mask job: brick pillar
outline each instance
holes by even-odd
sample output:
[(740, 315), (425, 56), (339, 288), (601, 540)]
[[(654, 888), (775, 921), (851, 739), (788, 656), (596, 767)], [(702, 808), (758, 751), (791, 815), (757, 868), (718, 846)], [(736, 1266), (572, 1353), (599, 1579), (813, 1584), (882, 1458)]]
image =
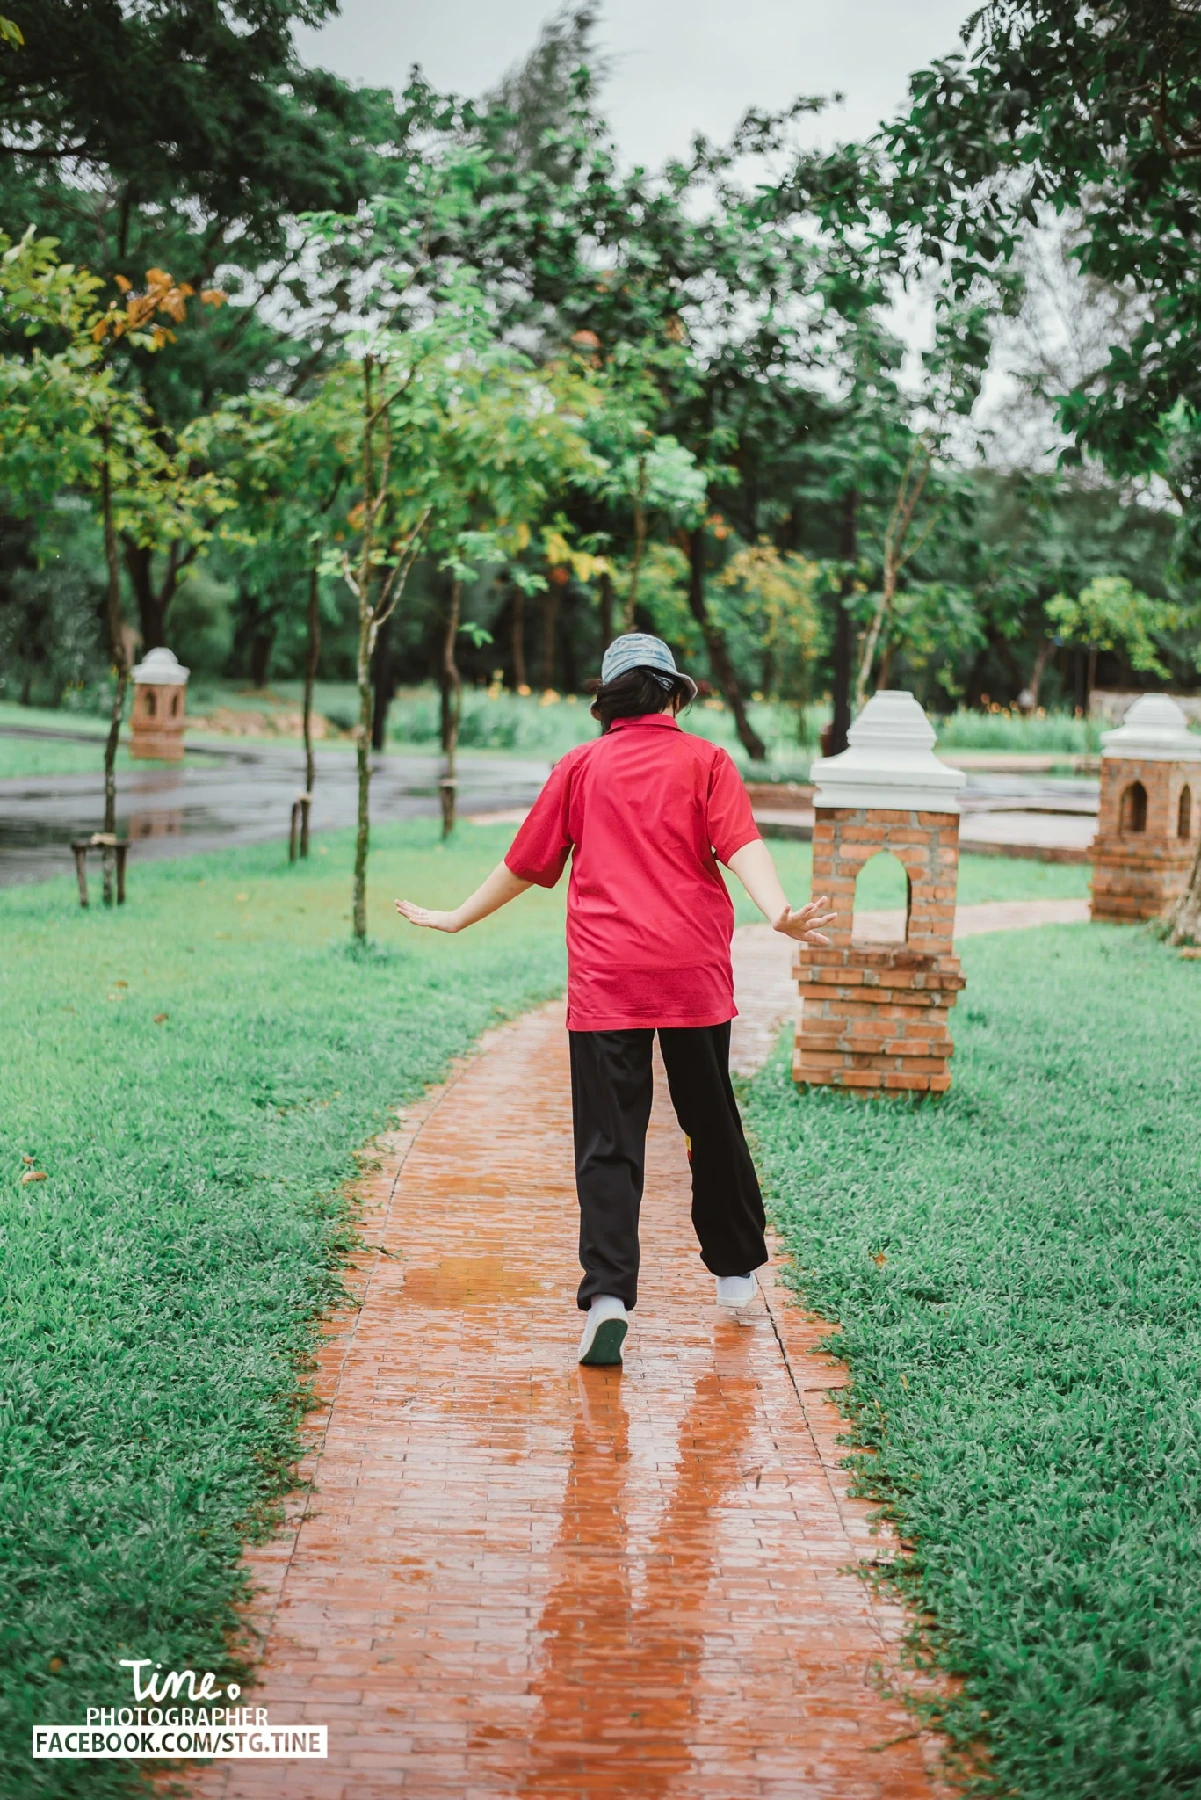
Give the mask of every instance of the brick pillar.
[(184, 756), (186, 685), (190, 671), (178, 662), (170, 650), (158, 648), (149, 652), (145, 660), (133, 669), (134, 698), (131, 719), (131, 754), (136, 758), (179, 760)]
[(1098, 830), (1093, 844), (1092, 918), (1115, 922), (1134, 922), (1159, 917), (1177, 900), (1186, 886), (1196, 853), (1201, 820), (1201, 740), (1188, 730), (1185, 713), (1166, 695), (1152, 694), (1135, 701), (1119, 730), (1104, 733)]
[[(828, 894), (838, 916), (829, 931), (830, 947), (799, 947), (794, 966), (803, 1002), (792, 1071), (799, 1084), (838, 1086), (854, 1092), (943, 1092), (951, 1085), (949, 1013), (965, 983), (952, 947), (958, 864), (958, 790), (965, 777), (933, 757), (934, 731), (911, 694), (882, 691), (871, 700), (852, 729), (849, 749), (840, 756), (817, 761), (812, 895)], [(855, 880), (865, 863), (880, 850), (894, 853), (910, 880), (905, 942), (873, 942), (852, 937)]]

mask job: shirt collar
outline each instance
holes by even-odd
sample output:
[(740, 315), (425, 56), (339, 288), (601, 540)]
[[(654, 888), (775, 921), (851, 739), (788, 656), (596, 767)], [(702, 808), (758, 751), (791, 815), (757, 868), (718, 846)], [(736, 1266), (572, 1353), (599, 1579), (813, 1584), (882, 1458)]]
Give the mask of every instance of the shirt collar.
[(614, 719), (609, 729), (613, 731), (634, 727), (655, 727), (679, 730), (678, 720), (669, 713), (660, 713)]

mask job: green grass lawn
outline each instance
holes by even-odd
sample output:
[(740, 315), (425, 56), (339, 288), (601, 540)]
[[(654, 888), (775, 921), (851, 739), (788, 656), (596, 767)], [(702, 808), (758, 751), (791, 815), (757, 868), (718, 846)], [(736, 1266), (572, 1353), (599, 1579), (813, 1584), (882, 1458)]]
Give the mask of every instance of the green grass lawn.
[[(95, 747), (83, 743), (59, 742), (49, 739), (17, 738), (0, 735), (0, 780), (26, 779), (80, 773), (95, 774), (100, 781), (103, 774), (103, 744), (99, 741)], [(126, 748), (120, 748), (117, 757), (117, 771), (173, 767), (178, 765), (146, 760), (134, 761)]]
[[(140, 1778), (120, 1764), (32, 1764), (26, 1757), (31, 1723), (80, 1719), (87, 1705), (116, 1705), (128, 1693), (120, 1656), (149, 1656), (169, 1667), (227, 1669), (244, 1534), (268, 1528), (293, 1455), (315, 1320), (334, 1298), (349, 1225), (342, 1193), (356, 1151), (488, 1025), (555, 992), (563, 981), (562, 894), (534, 891), (471, 934), (452, 940), (403, 929), (390, 909), (395, 893), (446, 906), (469, 891), (505, 850), (508, 828), (464, 826), (449, 848), (426, 822), (377, 830), (371, 876), (371, 952), (348, 951), (350, 840), (345, 833), (318, 839), (311, 862), (289, 869), (277, 844), (132, 868), (127, 909), (79, 911), (71, 879), (0, 891), (0, 1006), (5, 1023), (0, 1088), (0, 1796), (111, 1796), (134, 1791)], [(961, 890), (974, 899), (1081, 890), (1085, 869), (965, 857)], [(808, 890), (809, 846), (775, 844), (788, 888), (800, 899)], [(967, 1040), (975, 985), (957, 1021)], [(1047, 990), (1034, 981), (1033, 1004), (1046, 1006)], [(48, 1179), (21, 1184), (28, 1168)]]
[(916, 1551), (898, 1569), (899, 1587), (932, 1622), (927, 1643), (965, 1685), (945, 1716), (956, 1741), (987, 1752), (969, 1792), (1034, 1800), (1135, 1800), (1201, 1794), (1201, 1057), (1201, 966), (1182, 962), (1145, 932), (1099, 927), (1063, 927), (971, 940), (961, 950), (969, 985), (952, 1018), (957, 1047), (952, 1093), (941, 1104), (865, 1103), (825, 1091), (796, 1094), (782, 1056), (752, 1084), (747, 1112), (777, 1220), (795, 1255), (804, 1302), (840, 1324), (833, 1346), (852, 1368), (851, 1419), (861, 1487), (882, 1501)]
[[(108, 1796), (133, 1791), (138, 1779), (122, 1764), (30, 1763), (30, 1725), (82, 1718), (87, 1705), (125, 1704), (129, 1678), (118, 1659), (146, 1655), (170, 1667), (227, 1669), (242, 1533), (268, 1523), (295, 1450), (302, 1377), (317, 1316), (333, 1297), (348, 1224), (341, 1189), (355, 1170), (354, 1152), (491, 1022), (552, 994), (562, 983), (561, 896), (533, 893), (476, 932), (452, 939), (404, 928), (390, 909), (397, 892), (445, 905), (469, 891), (501, 855), (508, 832), (468, 828), (452, 850), (439, 847), (432, 823), (378, 831), (372, 866), (372, 930), (381, 948), (360, 958), (348, 953), (350, 840), (324, 838), (309, 865), (288, 869), (278, 845), (134, 868), (126, 909), (79, 911), (69, 880), (0, 891), (0, 1292), (0, 1795)], [(27, 1165), (48, 1179), (21, 1185)]]

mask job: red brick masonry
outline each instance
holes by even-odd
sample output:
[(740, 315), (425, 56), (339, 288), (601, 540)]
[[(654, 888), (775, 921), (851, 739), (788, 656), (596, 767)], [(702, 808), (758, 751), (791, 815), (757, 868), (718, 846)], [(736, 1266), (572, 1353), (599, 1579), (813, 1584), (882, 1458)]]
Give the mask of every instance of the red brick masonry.
[[(947, 1063), (953, 1052), (948, 1015), (965, 983), (952, 947), (958, 862), (958, 814), (857, 808), (818, 808), (814, 834), (813, 894), (826, 894), (839, 916), (830, 930), (831, 947), (799, 951), (794, 968), (804, 1003), (794, 1051), (793, 1078), (806, 1085), (833, 1085), (856, 1091), (944, 1092), (952, 1083)], [(910, 899), (907, 940), (902, 944), (861, 942), (851, 939), (856, 879), (865, 862), (882, 850), (896, 854), (910, 878)]]
[[(1201, 763), (1114, 757), (1103, 759), (1098, 827), (1093, 849), (1092, 917), (1099, 920), (1134, 922), (1158, 917), (1178, 898), (1186, 886), (1196, 852), (1201, 806)], [(1133, 829), (1133, 808), (1122, 799), (1139, 783), (1146, 793), (1145, 823), (1141, 830)], [(1187, 789), (1188, 834), (1180, 836), (1182, 794)]]

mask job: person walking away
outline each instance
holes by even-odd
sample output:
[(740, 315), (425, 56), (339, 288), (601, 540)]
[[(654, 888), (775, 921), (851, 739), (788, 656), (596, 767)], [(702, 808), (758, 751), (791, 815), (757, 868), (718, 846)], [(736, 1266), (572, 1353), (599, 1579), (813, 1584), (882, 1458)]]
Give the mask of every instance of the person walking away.
[(652, 1049), (657, 1032), (674, 1110), (690, 1145), (693, 1225), (720, 1304), (739, 1308), (754, 1299), (757, 1270), (767, 1261), (763, 1200), (731, 1085), (728, 1063), (734, 1004), (731, 946), (734, 912), (718, 863), (728, 867), (776, 930), (801, 943), (824, 944), (825, 896), (794, 911), (758, 831), (743, 782), (727, 751), (681, 729), (676, 715), (698, 692), (659, 638), (631, 632), (607, 648), (592, 710), (602, 734), (560, 759), (503, 860), (474, 894), (449, 913), (397, 899), (397, 911), (413, 925), (453, 933), (474, 925), (534, 885), (552, 888), (571, 861), (567, 908), (569, 1038), (582, 1278), (576, 1300), (587, 1315), (578, 1354), (584, 1364), (618, 1364), (638, 1293), (639, 1217), (652, 1089)]

